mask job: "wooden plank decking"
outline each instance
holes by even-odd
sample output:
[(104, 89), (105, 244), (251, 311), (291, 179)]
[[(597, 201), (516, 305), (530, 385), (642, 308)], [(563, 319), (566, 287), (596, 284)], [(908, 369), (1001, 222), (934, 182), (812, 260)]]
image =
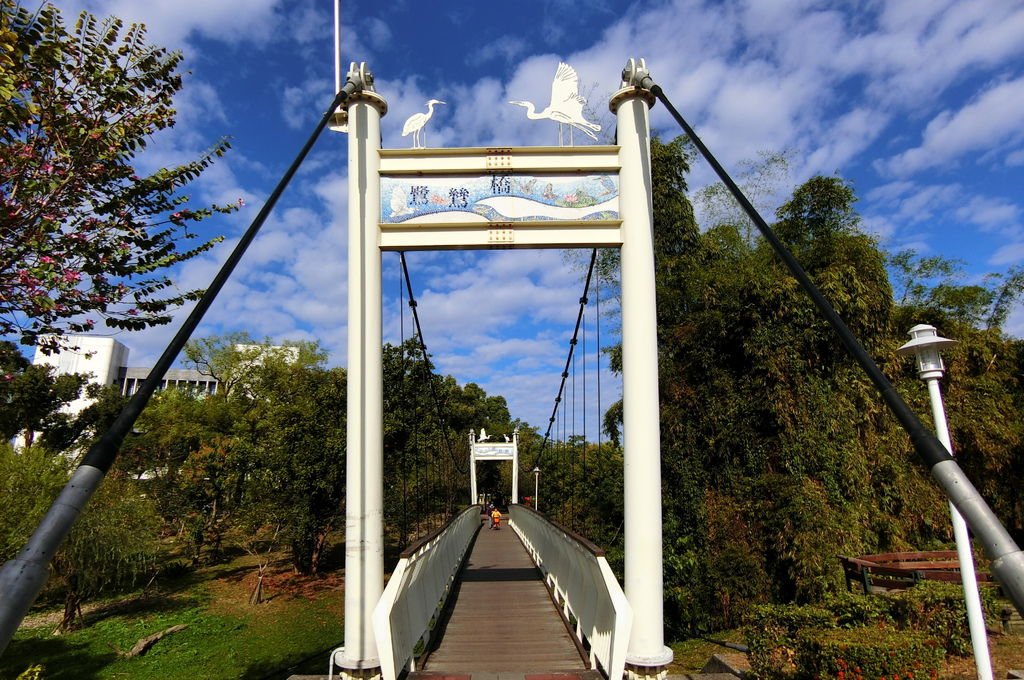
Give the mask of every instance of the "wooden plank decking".
[(447, 619), (442, 621), (435, 648), (426, 659), (424, 675), (458, 673), (490, 676), (495, 673), (542, 674), (570, 672), (591, 675), (567, 630), (541, 579), (541, 575), (513, 530), (503, 521), (498, 531), (482, 527), (476, 539), (466, 565), (452, 594), (454, 604)]

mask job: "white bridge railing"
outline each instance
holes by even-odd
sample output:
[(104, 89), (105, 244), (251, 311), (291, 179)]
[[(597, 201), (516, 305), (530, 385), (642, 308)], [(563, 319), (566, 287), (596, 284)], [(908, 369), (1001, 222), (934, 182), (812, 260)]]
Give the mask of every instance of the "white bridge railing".
[(447, 525), (414, 544), (404, 551), (373, 613), (373, 625), (384, 680), (395, 680), (402, 669), (414, 670), (414, 654), (419, 643), (428, 644), (432, 623), (441, 612), (470, 542), (481, 526), (481, 509), (479, 505), (469, 507)]
[(520, 537), (530, 555), (542, 572), (553, 597), (568, 621), (575, 620), (574, 633), (585, 648), (589, 647), (591, 665), (598, 664), (608, 678), (615, 680), (623, 677), (626, 653), (632, 622), (632, 610), (601, 549), (585, 539), (551, 522), (539, 513), (524, 505), (511, 505), (510, 510), (510, 525)]

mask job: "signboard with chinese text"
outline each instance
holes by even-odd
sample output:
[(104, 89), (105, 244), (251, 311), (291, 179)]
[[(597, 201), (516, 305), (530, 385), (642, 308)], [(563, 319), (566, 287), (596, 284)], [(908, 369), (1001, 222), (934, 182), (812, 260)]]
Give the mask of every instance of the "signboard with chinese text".
[(477, 459), (512, 460), (515, 456), (515, 447), (513, 443), (496, 443), (494, 444), (485, 443), (481, 444), (474, 444), (474, 454)]

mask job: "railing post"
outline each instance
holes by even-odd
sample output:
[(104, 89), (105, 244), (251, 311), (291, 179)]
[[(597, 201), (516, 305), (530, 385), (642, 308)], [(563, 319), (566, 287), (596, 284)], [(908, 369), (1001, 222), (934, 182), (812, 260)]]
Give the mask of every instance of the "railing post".
[(617, 136), (620, 149), (620, 202), (622, 219), (621, 278), (623, 409), (625, 595), (633, 610), (634, 618), (627, 656), (627, 674), (634, 678), (663, 678), (674, 654), (664, 644), (663, 621), (663, 577), (658, 360), (653, 236), (653, 217), (649, 111), (655, 100), (651, 92), (639, 86), (639, 68), (624, 70), (622, 88), (612, 95), (610, 107), (617, 117)]

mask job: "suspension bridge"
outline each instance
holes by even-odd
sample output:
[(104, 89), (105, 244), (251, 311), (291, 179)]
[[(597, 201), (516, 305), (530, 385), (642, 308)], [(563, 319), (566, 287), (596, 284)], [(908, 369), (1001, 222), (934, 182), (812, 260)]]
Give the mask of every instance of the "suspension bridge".
[[(1024, 556), (944, 447), (918, 420), (836, 313), (654, 81), (643, 62), (630, 59), (609, 105), (617, 121), (616, 144), (575, 147), (381, 149), (380, 119), (388, 110), (365, 65), (354, 66), (315, 130), (207, 290), (113, 426), (92, 447), (22, 552), (0, 571), (0, 652), (4, 649), (45, 582), (49, 560), (112, 465), (127, 433), (230, 275), (323, 129), (329, 125), (347, 130), (349, 173), (349, 308), (344, 644), (326, 659), (330, 676), (366, 679), (408, 676), (459, 678), (491, 676), (547, 680), (553, 677), (662, 678), (673, 656), (664, 643), (663, 614), (660, 453), (649, 109), (659, 100), (688, 135), (828, 321), (912, 439), (917, 451), (988, 551), (994, 573), (1018, 608), (1024, 610)], [(599, 547), (518, 502), (518, 478), (513, 480), (512, 503), (497, 530), (484, 528), (475, 488), (467, 499), (468, 507), (404, 550), (385, 587), (384, 536), (381, 252), (472, 248), (617, 248), (621, 261), (624, 491), (624, 582), (620, 585)], [(527, 101), (529, 113), (584, 131), (594, 128), (581, 117), (582, 104), (558, 110), (553, 104), (538, 115)], [(503, 449), (472, 440), (471, 468), (485, 458), (517, 460), (516, 441)], [(545, 440), (550, 438), (571, 366), (574, 337)], [(558, 80), (574, 84), (575, 75), (559, 66)], [(592, 196), (592, 202), (552, 200), (562, 196)], [(413, 305), (420, 351), (427, 353)]]

